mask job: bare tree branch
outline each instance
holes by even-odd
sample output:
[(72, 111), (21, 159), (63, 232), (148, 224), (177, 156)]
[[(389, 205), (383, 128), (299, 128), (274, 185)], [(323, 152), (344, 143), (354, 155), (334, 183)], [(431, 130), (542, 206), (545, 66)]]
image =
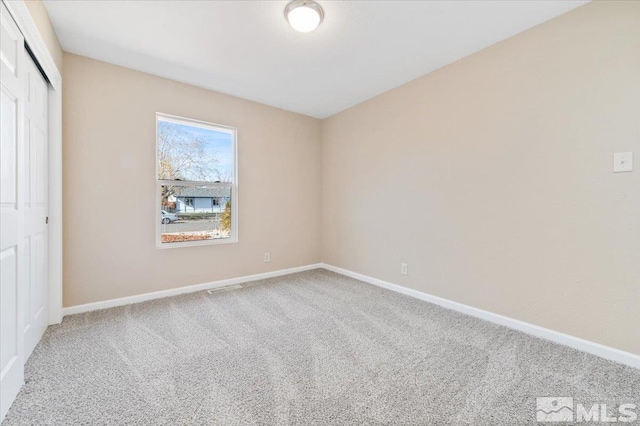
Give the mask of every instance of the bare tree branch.
[(158, 178), (166, 180), (188, 180), (211, 181), (219, 180), (220, 174), (220, 161), (217, 154), (207, 149), (207, 140), (180, 129), (168, 122), (158, 121), (158, 159), (159, 163)]

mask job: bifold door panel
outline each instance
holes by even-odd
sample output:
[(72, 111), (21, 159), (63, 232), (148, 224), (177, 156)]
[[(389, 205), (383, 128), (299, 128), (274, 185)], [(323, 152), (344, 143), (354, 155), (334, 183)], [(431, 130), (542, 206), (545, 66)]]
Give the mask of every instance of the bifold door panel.
[(48, 205), (47, 196), (47, 158), (48, 138), (47, 133), (48, 85), (26, 52), (23, 36), (3, 3), (0, 3), (0, 422), (4, 417), (24, 382), (24, 363), (41, 337), (47, 325), (47, 260), (48, 256), (46, 218)]

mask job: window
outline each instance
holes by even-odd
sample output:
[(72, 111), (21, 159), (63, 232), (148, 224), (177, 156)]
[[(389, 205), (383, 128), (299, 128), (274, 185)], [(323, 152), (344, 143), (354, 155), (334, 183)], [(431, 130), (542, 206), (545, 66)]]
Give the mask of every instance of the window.
[(157, 199), (156, 226), (156, 243), (158, 247), (164, 248), (237, 242), (237, 193), (236, 160), (237, 145), (235, 128), (161, 114), (156, 115), (157, 174), (156, 195)]

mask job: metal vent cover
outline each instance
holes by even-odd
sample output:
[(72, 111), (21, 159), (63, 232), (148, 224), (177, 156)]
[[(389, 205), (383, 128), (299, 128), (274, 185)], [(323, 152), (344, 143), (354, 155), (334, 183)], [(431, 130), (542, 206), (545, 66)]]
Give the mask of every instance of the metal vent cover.
[(232, 290), (241, 289), (242, 287), (242, 285), (236, 284), (238, 285), (233, 285), (222, 287), (211, 289), (207, 290), (206, 292), (210, 294), (218, 293), (219, 292)]

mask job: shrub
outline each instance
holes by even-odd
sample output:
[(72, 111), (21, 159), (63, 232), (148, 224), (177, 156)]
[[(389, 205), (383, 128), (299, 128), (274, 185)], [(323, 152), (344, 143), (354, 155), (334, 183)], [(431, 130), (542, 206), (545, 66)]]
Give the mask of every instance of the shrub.
[(227, 202), (225, 206), (224, 212), (222, 214), (220, 220), (220, 226), (223, 231), (231, 232), (231, 203)]

